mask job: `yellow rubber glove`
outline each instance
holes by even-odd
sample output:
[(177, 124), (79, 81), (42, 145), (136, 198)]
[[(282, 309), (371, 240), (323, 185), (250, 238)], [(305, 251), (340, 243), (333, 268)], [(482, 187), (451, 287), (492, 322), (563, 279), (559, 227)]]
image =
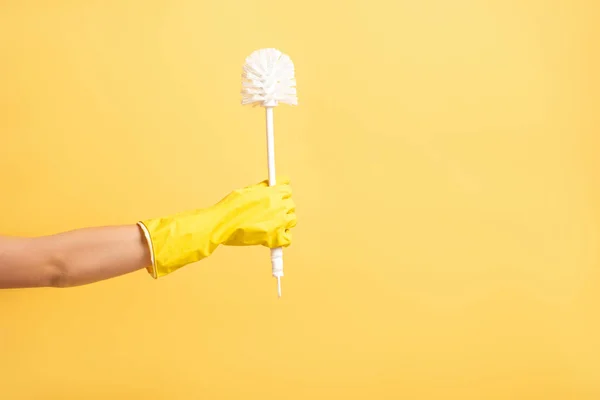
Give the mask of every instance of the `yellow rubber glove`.
[(234, 191), (212, 207), (187, 212), (168, 217), (146, 220), (139, 223), (147, 238), (151, 250), (153, 267), (148, 271), (156, 278), (166, 275), (188, 264), (198, 261), (211, 255), (219, 245), (240, 246), (262, 245), (270, 248), (287, 247), (292, 243), (290, 229), (296, 225), (295, 205), (291, 197), (291, 188), (287, 179), (283, 179), (280, 184), (269, 188), (267, 181)]

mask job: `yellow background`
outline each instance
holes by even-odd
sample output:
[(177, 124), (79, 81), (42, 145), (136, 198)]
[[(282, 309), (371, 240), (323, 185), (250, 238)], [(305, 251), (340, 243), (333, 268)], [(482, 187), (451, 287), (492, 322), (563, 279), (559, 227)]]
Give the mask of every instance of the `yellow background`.
[(12, 399), (600, 399), (600, 182), (598, 98), (598, 3), (593, 1), (442, 0), (304, 1), (5, 1), (0, 2), (0, 232), (13, 235), (40, 235), (86, 226), (127, 223), (214, 203), (231, 189), (266, 177), (263, 112), (239, 106), (240, 72), (244, 58), (257, 48), (275, 46), (290, 54), (296, 64), (300, 106), (276, 109), (278, 169), (292, 177), (300, 221), (293, 246), (285, 254), (284, 298), (277, 301), (266, 249), (222, 249), (209, 259), (155, 282), (143, 272), (81, 288), (0, 291), (0, 398)]

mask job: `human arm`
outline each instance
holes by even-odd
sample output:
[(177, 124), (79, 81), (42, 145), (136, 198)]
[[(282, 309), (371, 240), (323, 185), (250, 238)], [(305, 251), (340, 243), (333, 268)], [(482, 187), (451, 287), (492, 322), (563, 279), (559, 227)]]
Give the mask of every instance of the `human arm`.
[(0, 236), (0, 288), (57, 287), (66, 287), (82, 285), (115, 277), (141, 269), (151, 265), (151, 257), (149, 249), (140, 227), (136, 225), (126, 225), (124, 226), (86, 228), (53, 235), (33, 238), (23, 238)]
[(37, 238), (21, 238), (0, 236), (0, 288), (51, 287), (68, 287), (86, 284), (126, 274), (146, 267), (154, 278), (165, 276), (184, 266), (210, 256), (220, 245), (233, 246), (247, 246), (260, 245), (272, 248), (289, 246), (291, 242), (290, 229), (296, 225), (295, 205), (291, 198), (291, 190), (288, 179), (271, 188), (266, 181), (234, 191), (213, 206), (164, 217), (145, 220), (135, 225), (83, 229)]

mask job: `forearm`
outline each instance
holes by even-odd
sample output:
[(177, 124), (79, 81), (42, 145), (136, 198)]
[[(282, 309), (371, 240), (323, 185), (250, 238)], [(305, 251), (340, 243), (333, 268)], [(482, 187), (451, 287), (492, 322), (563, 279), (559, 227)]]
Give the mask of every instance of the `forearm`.
[(0, 238), (0, 288), (15, 288), (48, 286), (63, 287), (82, 285), (118, 276), (144, 268), (151, 264), (150, 252), (143, 234), (137, 225), (81, 229), (49, 236), (28, 239), (22, 238)]

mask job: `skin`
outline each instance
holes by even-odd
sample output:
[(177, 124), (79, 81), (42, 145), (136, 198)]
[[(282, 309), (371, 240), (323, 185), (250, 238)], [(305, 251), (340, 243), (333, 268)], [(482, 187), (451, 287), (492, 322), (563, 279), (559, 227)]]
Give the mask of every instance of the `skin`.
[(88, 228), (41, 237), (29, 238), (0, 236), (0, 288), (63, 287), (71, 287), (100, 281), (133, 272), (151, 265), (151, 258), (149, 249), (143, 234), (137, 225)]

